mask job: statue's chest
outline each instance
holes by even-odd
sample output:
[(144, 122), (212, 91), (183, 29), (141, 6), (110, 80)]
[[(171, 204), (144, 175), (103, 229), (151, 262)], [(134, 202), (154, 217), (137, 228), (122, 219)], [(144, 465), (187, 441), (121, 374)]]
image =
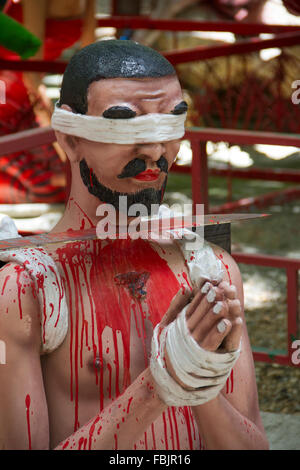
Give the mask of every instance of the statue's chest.
[(108, 245), (101, 250), (101, 255), (91, 267), (90, 274), (90, 283), (93, 300), (98, 309), (99, 322), (105, 326), (109, 326), (113, 329), (126, 330), (131, 316), (135, 317), (143, 310), (144, 315), (154, 326), (159, 322), (169, 306), (171, 300), (178, 290), (179, 283), (167, 260), (162, 258), (153, 248), (150, 244), (143, 241), (137, 241), (133, 243), (119, 243)]
[(122, 349), (122, 356), (128, 368), (130, 364), (130, 351), (133, 347), (139, 350), (139, 358), (142, 358), (146, 366), (153, 329), (166, 312), (172, 299), (177, 292), (184, 279), (184, 264), (181, 254), (172, 247), (156, 249), (149, 243), (143, 240), (130, 241), (124, 240), (117, 240), (100, 247), (99, 243), (91, 250), (78, 249), (78, 246), (66, 247), (64, 252), (58, 250), (58, 259), (64, 280), (68, 301), (70, 322), (69, 333), (79, 338), (78, 348), (87, 347), (92, 352), (97, 350), (97, 354), (101, 355), (103, 351), (109, 351)]
[(92, 250), (90, 245), (70, 245), (56, 251), (55, 257), (65, 288), (69, 313), (68, 333), (62, 346), (57, 353), (55, 371), (56, 384), (60, 383), (66, 396), (70, 396), (70, 403), (74, 403), (75, 426), (77, 430), (80, 419), (80, 410), (83, 410), (82, 399), (89, 398), (89, 403), (100, 404), (100, 409), (122, 393), (149, 364), (153, 329), (159, 322), (168, 309), (172, 299), (183, 284), (188, 288), (185, 266), (181, 253), (172, 246), (154, 249), (152, 245), (141, 240), (133, 242), (119, 241), (100, 246), (98, 242)]

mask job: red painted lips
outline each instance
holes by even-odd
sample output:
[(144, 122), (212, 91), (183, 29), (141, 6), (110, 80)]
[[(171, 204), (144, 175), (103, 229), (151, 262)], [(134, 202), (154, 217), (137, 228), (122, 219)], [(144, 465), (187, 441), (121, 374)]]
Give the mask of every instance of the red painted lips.
[(142, 181), (153, 181), (158, 179), (160, 172), (159, 168), (158, 170), (147, 170), (138, 174), (134, 178), (139, 180)]

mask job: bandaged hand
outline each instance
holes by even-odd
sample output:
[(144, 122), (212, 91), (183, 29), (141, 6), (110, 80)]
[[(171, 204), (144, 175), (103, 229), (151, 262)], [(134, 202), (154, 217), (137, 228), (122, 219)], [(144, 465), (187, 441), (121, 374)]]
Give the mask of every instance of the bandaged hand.
[(242, 329), (241, 306), (236, 294), (236, 289), (225, 282), (216, 283), (206, 282), (201, 285), (192, 301), (188, 303), (184, 296), (177, 295), (165, 317), (154, 331), (152, 343), (151, 371), (157, 385), (157, 391), (162, 400), (170, 406), (182, 406), (186, 405), (195, 406), (206, 402), (216, 397), (225, 384), (228, 377), (240, 353), (240, 341)]

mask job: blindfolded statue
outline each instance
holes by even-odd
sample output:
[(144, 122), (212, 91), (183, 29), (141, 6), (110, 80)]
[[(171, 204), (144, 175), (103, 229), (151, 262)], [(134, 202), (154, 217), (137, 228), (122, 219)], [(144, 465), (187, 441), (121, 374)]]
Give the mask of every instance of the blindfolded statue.
[[(199, 250), (187, 251), (184, 230), (181, 240), (154, 241), (141, 239), (85, 240), (53, 246), (51, 250), (33, 249), (1, 252), (1, 260), (10, 262), (1, 269), (0, 325), (1, 339), (8, 349), (7, 365), (0, 365), (0, 373), (4, 374), (1, 387), (0, 420), (0, 448), (114, 449), (210, 449), (266, 448), (267, 444), (259, 413), (252, 354), (244, 321), (242, 283), (238, 268), (231, 256), (219, 247), (204, 242)], [(166, 185), (168, 172), (179, 150), (179, 141), (183, 134), (187, 108), (174, 68), (156, 51), (130, 41), (111, 40), (94, 43), (79, 51), (71, 60), (64, 74), (60, 100), (51, 119), (58, 141), (69, 158), (72, 176), (70, 194), (64, 215), (52, 232), (70, 232), (96, 226), (98, 222), (97, 209), (107, 203), (120, 212), (120, 198), (127, 198), (128, 208), (137, 203), (148, 208), (161, 204)]]

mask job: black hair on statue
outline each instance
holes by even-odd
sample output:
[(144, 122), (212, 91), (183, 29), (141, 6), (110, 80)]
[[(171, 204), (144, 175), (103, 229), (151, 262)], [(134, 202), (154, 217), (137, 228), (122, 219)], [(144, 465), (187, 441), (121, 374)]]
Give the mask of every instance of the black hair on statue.
[(59, 105), (65, 104), (70, 106), (74, 112), (85, 114), (87, 111), (87, 94), (89, 85), (93, 82), (101, 79), (112, 78), (156, 78), (177, 74), (172, 65), (158, 52), (148, 47), (129, 40), (103, 40), (89, 45), (77, 52), (71, 59), (64, 73), (61, 90)]

